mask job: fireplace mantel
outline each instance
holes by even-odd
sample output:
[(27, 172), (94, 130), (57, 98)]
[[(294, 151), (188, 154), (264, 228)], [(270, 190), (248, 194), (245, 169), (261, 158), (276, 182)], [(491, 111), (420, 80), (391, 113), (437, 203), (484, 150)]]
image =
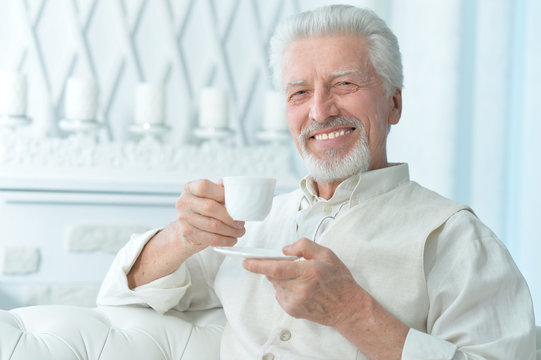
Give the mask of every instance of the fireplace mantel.
[(35, 137), (30, 134), (6, 129), (0, 129), (0, 187), (18, 189), (22, 188), (64, 191), (151, 192), (164, 192), (179, 191), (185, 182), (203, 177), (216, 181), (224, 176), (235, 175), (270, 176), (278, 179), (278, 189), (283, 191), (295, 187), (297, 183), (297, 177), (292, 169), (290, 149), (286, 145), (277, 143), (273, 144), (253, 146), (233, 146), (227, 143), (210, 142), (194, 145), (183, 145), (175, 146), (151, 137), (145, 137), (136, 141), (123, 142), (101, 141), (87, 134), (77, 134), (62, 138)]

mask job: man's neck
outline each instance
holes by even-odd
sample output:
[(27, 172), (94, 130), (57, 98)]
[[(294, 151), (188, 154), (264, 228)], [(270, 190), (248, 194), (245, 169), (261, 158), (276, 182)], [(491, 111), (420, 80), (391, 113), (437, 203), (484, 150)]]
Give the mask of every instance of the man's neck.
[(315, 182), (315, 189), (317, 192), (317, 196), (324, 199), (329, 200), (334, 194), (337, 188), (345, 179), (340, 179), (342, 180), (335, 180), (337, 181), (326, 183), (328, 182)]
[[(318, 197), (328, 200), (333, 196), (336, 190), (341, 183), (347, 179), (343, 179), (337, 180), (330, 182), (318, 182), (314, 181), (314, 187)], [(389, 166), (389, 164), (385, 161), (382, 165), (370, 168), (369, 170), (373, 170)]]

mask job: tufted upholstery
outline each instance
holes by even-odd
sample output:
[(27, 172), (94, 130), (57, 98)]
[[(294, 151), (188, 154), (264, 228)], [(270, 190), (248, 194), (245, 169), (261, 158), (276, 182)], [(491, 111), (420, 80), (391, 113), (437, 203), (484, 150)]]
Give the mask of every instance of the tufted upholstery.
[(83, 360), (156, 359), (174, 360), (219, 359), (219, 345), (225, 319), (222, 309), (181, 313), (172, 311), (162, 315), (151, 309), (136, 307), (107, 307), (87, 308), (71, 306), (33, 306), (4, 311), (0, 310), (0, 359), (21, 360), (39, 359), (44, 360)]
[[(0, 359), (19, 360), (37, 359), (42, 360), (147, 360), (151, 359), (176, 360), (210, 360), (219, 358), (220, 339), (225, 322), (225, 317), (221, 309), (184, 313), (172, 311), (162, 315), (151, 309), (136, 307), (106, 307), (88, 308), (69, 306), (35, 306), (15, 309), (8, 311), (0, 310)], [(537, 327), (537, 360), (541, 360), (541, 327)]]

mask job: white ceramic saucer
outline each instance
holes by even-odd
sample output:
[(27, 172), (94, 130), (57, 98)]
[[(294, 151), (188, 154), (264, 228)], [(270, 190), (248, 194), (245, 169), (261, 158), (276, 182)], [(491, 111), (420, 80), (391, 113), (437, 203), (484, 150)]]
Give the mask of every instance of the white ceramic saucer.
[(214, 247), (214, 250), (219, 253), (229, 256), (245, 258), (271, 259), (282, 260), (295, 260), (299, 258), (296, 256), (288, 256), (283, 254), (280, 249), (251, 248), (247, 247), (240, 247), (236, 246), (234, 247)]

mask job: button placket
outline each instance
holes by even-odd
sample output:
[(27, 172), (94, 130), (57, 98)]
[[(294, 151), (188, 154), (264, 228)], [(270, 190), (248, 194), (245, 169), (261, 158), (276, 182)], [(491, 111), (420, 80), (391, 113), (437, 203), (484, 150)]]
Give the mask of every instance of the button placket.
[(290, 340), (292, 335), (290, 331), (286, 329), (283, 329), (280, 333), (279, 337), (281, 341), (285, 342), (286, 341)]
[(323, 210), (325, 214), (330, 215), (332, 211), (332, 206), (328, 204), (327, 204), (323, 206)]

